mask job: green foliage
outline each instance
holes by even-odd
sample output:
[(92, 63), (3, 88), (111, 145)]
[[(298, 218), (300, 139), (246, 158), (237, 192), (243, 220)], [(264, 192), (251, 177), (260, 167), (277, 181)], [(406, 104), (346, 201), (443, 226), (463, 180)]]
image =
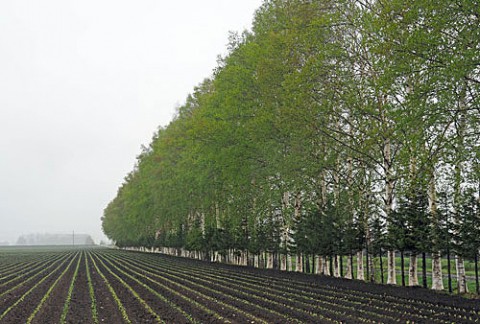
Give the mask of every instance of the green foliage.
[[(272, 252), (296, 252), (321, 255), (352, 254), (366, 248), (380, 255), (387, 247), (415, 253), (445, 250), (456, 241), (456, 251), (469, 257), (478, 245), (471, 237), (477, 237), (478, 208), (469, 202), (455, 215), (457, 226), (447, 215), (457, 201), (480, 182), (479, 134), (480, 40), (478, 1), (464, 0), (448, 3), (438, 0), (332, 1), (271, 0), (263, 2), (254, 19), (252, 31), (231, 35), (228, 55), (222, 58), (212, 77), (203, 81), (186, 100), (171, 123), (157, 132), (148, 147), (143, 148), (136, 165), (105, 210), (102, 220), (104, 233), (119, 246), (159, 246), (225, 254), (229, 251)], [(444, 193), (450, 202), (437, 212), (434, 207), (437, 193)]]
[(466, 195), (465, 199), (458, 212), (460, 214), (456, 219), (462, 220), (452, 226), (454, 231), (453, 240), (453, 250), (457, 252), (460, 255), (471, 260), (475, 259), (475, 254), (478, 255), (480, 248), (480, 206), (478, 198), (472, 193)]
[(431, 228), (430, 224), (428, 208), (428, 201), (425, 193), (419, 190), (413, 192), (403, 197), (398, 208), (392, 215), (388, 233), (388, 239), (391, 246), (395, 249), (402, 251), (408, 251), (417, 254), (421, 252), (430, 252), (430, 236), (429, 229)]

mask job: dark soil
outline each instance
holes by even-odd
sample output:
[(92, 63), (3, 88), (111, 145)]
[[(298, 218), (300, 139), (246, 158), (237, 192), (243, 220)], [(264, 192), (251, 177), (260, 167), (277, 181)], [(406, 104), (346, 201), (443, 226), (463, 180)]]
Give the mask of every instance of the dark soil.
[(86, 319), (94, 318), (91, 314), (91, 303), (90, 298), (87, 278), (85, 266), (85, 260), (82, 260), (82, 262), (80, 265), (70, 303), (70, 307), (67, 313), (66, 322), (74, 324), (75, 323), (87, 323)]
[[(69, 256), (62, 266), (55, 271), (46, 273), (35, 280), (32, 280), (18, 289), (8, 294), (9, 298), (8, 301), (2, 302), (2, 306), (0, 309), (1, 314), (5, 312), (11, 306), (15, 305), (4, 317), (1, 321), (3, 323), (21, 323), (26, 321), (40, 303), (45, 294), (68, 265), (73, 256)], [(49, 274), (52, 274), (25, 296), (25, 294), (41, 280), (41, 279)], [(49, 316), (41, 323), (55, 323)], [(57, 307), (57, 301), (51, 299), (49, 300), (54, 302), (48, 306), (53, 308)], [(51, 269), (56, 269), (56, 264), (53, 268)], [(20, 299), (24, 296), (23, 300)]]
[[(93, 284), (99, 323), (123, 323), (122, 315), (120, 311), (117, 306), (113, 297), (110, 293), (105, 282), (93, 266), (91, 262), (89, 262), (89, 266), (92, 282)], [(92, 314), (87, 309), (83, 313), (83, 323), (87, 323), (86, 318), (92, 319)], [(75, 318), (81, 317), (82, 314), (75, 314)], [(82, 324), (82, 321), (78, 322)]]
[[(215, 273), (227, 278), (234, 278), (240, 281), (248, 279), (254, 281), (259, 288), (264, 287), (287, 291), (297, 290), (299, 294), (308, 293), (317, 296), (309, 301), (314, 305), (316, 300), (323, 300), (327, 293), (335, 297), (337, 305), (345, 305), (350, 302), (355, 302), (355, 310), (332, 316), (331, 319), (355, 323), (355, 315), (365, 317), (365, 313), (370, 313), (369, 319), (383, 323), (400, 321), (405, 322), (409, 320), (418, 323), (433, 323), (437, 322), (462, 323), (471, 323), (480, 321), (480, 305), (479, 301), (417, 287), (401, 287), (368, 283), (356, 280), (350, 280), (316, 275), (241, 267), (162, 255), (149, 255), (151, 262), (168, 269), (189, 269), (190, 274), (197, 274), (197, 270), (202, 269), (203, 273)], [(331, 306), (330, 310), (335, 312), (341, 310)], [(294, 299), (291, 305), (296, 305)], [(366, 311), (360, 314), (359, 310)]]
[[(56, 285), (45, 303), (40, 310), (36, 315), (32, 322), (34, 324), (55, 323), (59, 323), (63, 310), (64, 302), (68, 293), (69, 288), (71, 280), (73, 276), (78, 259), (75, 259), (68, 270)], [(55, 281), (59, 276), (53, 276)], [(66, 268), (62, 267), (61, 272)]]
[[(224, 322), (224, 319), (233, 322), (245, 323), (253, 321), (247, 317), (242, 313), (220, 305), (219, 302), (238, 307), (235, 301), (218, 292), (214, 293), (203, 290), (196, 287), (191, 287), (188, 281), (182, 281), (179, 285), (170, 283), (175, 279), (165, 275), (165, 271), (161, 273), (161, 278), (153, 276), (149, 273), (142, 271), (145, 267), (134, 268), (138, 265), (125, 262), (126, 267), (121, 266), (125, 272), (133, 268), (137, 273), (141, 273), (157, 282), (157, 284), (149, 280), (145, 281), (145, 277), (132, 273), (137, 279), (147, 283), (159, 293), (178, 306), (200, 322), (205, 322), (209, 323), (216, 322)], [(199, 308), (194, 304), (189, 302), (183, 298), (179, 297), (179, 295), (185, 296), (190, 299), (200, 303), (210, 310), (213, 310), (221, 316), (221, 320)], [(151, 294), (148, 290), (139, 285), (132, 280), (127, 281), (134, 286), (136, 291), (142, 291), (144, 296)], [(164, 317), (168, 323), (178, 323), (182, 322), (182, 318), (175, 318)], [(179, 293), (175, 294), (165, 288), (165, 286)], [(249, 309), (243, 308), (244, 311), (250, 313)], [(206, 295), (213, 299), (203, 297)], [(159, 275), (155, 270), (153, 273)], [(162, 280), (163, 277), (167, 280)], [(193, 288), (193, 291), (188, 288)], [(185, 286), (187, 289), (181, 287)], [(239, 308), (242, 309), (241, 305)]]
[[(121, 323), (126, 322), (108, 286), (112, 287), (125, 309), (131, 323), (157, 323), (157, 316), (167, 323), (188, 323), (190, 318), (201, 323), (286, 323), (293, 322), (316, 323), (358, 323), (364, 321), (379, 323), (471, 323), (480, 322), (480, 306), (478, 301), (431, 291), (426, 289), (388, 286), (322, 276), (238, 267), (160, 255), (104, 249), (94, 249), (83, 252), (79, 269), (66, 319), (67, 323), (94, 323), (85, 262), (89, 259), (89, 269), (94, 289), (98, 323)], [(25, 323), (45, 294), (77, 253), (70, 251), (59, 252), (58, 258), (68, 259), (58, 270), (51, 272), (61, 263), (53, 263), (52, 253), (45, 254), (43, 271), (38, 269), (39, 275), (11, 292), (0, 296), (0, 316), (42, 278), (51, 273), (49, 277), (7, 313), (0, 323)], [(70, 268), (54, 288), (51, 294), (34, 318), (33, 323), (59, 323), (78, 259), (79, 253)], [(26, 273), (42, 260), (41, 253), (32, 254), (28, 268), (29, 256), (22, 256), (18, 264), (18, 275)], [(94, 259), (106, 282), (92, 264)], [(13, 260), (6, 269), (17, 269)], [(0, 284), (0, 294), (7, 289)], [(155, 314), (148, 312), (149, 307)]]

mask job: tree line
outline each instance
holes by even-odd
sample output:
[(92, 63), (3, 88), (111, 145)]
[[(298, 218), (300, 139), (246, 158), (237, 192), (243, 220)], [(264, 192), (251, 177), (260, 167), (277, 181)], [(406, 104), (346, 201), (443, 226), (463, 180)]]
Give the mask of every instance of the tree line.
[[(421, 263), (422, 285), (426, 286), (426, 258), (431, 259), (432, 289), (443, 290), (442, 258), (454, 259), (459, 293), (467, 292), (464, 260), (478, 261), (480, 245), (480, 114), (479, 99), (480, 77), (480, 2), (476, 0), (445, 1), (441, 0), (266, 0), (256, 12), (251, 31), (230, 34), (227, 56), (220, 58), (212, 76), (200, 83), (188, 97), (168, 126), (159, 128), (148, 147), (143, 147), (134, 170), (127, 175), (115, 198), (105, 208), (102, 220), (104, 233), (120, 247), (156, 247), (199, 258), (282, 269), (320, 273), (374, 281), (378, 261), (388, 284), (397, 284), (396, 258), (400, 257), (402, 282), (405, 286), (404, 258), (409, 258), (408, 284), (419, 285), (417, 264)], [(385, 265), (381, 256), (388, 257)]]

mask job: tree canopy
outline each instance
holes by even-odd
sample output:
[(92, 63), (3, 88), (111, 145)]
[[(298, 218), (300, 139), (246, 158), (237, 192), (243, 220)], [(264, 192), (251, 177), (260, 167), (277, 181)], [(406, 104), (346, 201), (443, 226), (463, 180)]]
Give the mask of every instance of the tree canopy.
[[(441, 1), (437, 0), (342, 0), (338, 1), (266, 0), (256, 13), (251, 31), (230, 35), (228, 56), (222, 57), (212, 76), (200, 83), (188, 97), (168, 126), (159, 129), (148, 146), (142, 150), (135, 168), (125, 179), (115, 198), (106, 208), (102, 217), (104, 233), (119, 246), (161, 246), (208, 252), (245, 251), (256, 254), (262, 251), (328, 256), (353, 254), (367, 247), (376, 253), (390, 249), (419, 253), (443, 250), (447, 239), (456, 253), (468, 257), (478, 253), (478, 239), (468, 239), (479, 231), (480, 141), (479, 117), (480, 61), (480, 3), (476, 0)], [(444, 222), (434, 208), (441, 194), (446, 209), (451, 210), (449, 222)], [(451, 223), (448, 236), (440, 227)]]

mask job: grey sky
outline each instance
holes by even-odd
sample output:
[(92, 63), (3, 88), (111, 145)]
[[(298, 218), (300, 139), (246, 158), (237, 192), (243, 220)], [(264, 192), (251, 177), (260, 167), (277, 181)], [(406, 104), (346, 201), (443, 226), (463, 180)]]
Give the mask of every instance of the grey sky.
[(210, 75), (216, 64), (217, 55), (225, 52), (229, 30), (240, 31), (250, 27), (254, 12), (261, 4), (263, 0), (186, 0), (182, 1), (150, 0), (1, 0), (0, 5), (0, 241), (16, 241), (18, 235), (36, 232), (67, 233), (73, 231), (91, 234), (96, 241), (103, 239), (100, 220), (105, 206), (114, 196), (125, 175), (131, 171), (142, 144), (148, 144), (157, 126), (169, 124), (176, 108), (199, 82)]

